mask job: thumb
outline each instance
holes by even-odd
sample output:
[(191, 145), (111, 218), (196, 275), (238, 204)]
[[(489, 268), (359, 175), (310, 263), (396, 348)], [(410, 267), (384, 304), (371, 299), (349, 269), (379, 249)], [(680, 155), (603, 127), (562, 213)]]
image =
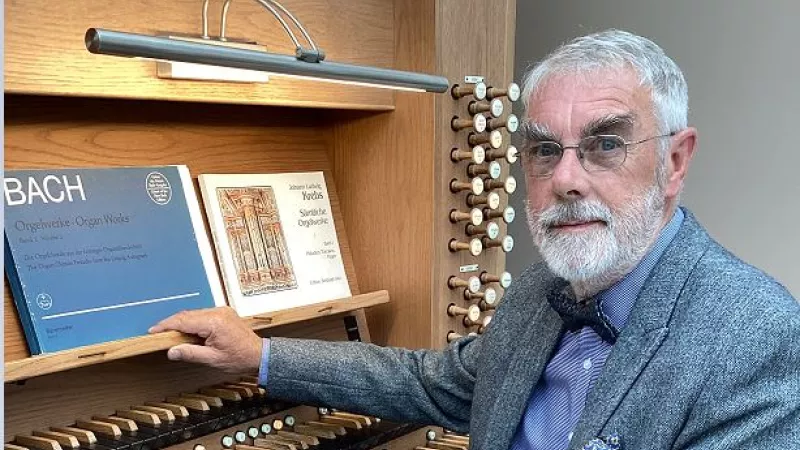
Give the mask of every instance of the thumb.
[(183, 361), (210, 365), (216, 358), (216, 350), (206, 346), (189, 344), (180, 344), (169, 349), (167, 353), (168, 359), (175, 361)]

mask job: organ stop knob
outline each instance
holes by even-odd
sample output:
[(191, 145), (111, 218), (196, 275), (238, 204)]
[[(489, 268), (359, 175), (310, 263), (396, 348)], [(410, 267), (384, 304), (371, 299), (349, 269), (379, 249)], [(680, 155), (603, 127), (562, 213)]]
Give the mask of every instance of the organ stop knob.
[(450, 211), (449, 217), (451, 222), (455, 223), (463, 221), (469, 221), (470, 224), (477, 226), (481, 225), (483, 221), (483, 215), (482, 211), (478, 208), (473, 208), (468, 212), (459, 211), (454, 209)]
[(506, 96), (511, 102), (515, 102), (520, 99), (521, 92), (520, 87), (516, 83), (512, 82), (506, 88), (502, 88), (490, 87), (486, 90), (486, 98), (491, 100), (495, 99)]
[(486, 98), (487, 90), (487, 86), (482, 82), (472, 85), (461, 85), (455, 84), (451, 89), (451, 96), (455, 99), (459, 99), (468, 96), (473, 96), (477, 100), (483, 100)]
[(483, 164), (485, 160), (485, 151), (484, 146), (478, 145), (473, 147), (470, 151), (466, 151), (457, 149), (453, 149), (451, 152), (451, 160), (454, 162), (459, 162), (464, 160), (468, 160), (475, 164)]

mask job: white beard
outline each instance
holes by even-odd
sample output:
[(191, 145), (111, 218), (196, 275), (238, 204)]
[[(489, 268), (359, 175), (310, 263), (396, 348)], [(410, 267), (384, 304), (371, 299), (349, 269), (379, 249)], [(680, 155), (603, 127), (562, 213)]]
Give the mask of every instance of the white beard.
[[(644, 256), (655, 239), (663, 218), (664, 196), (662, 187), (657, 184), (638, 195), (632, 195), (626, 209), (613, 213), (609, 207), (597, 200), (582, 200), (558, 203), (537, 214), (526, 204), (527, 221), (535, 243), (545, 262), (556, 275), (570, 282), (579, 298), (590, 296), (608, 287), (629, 272)], [(592, 226), (588, 231), (576, 232), (558, 232), (552, 225), (573, 221), (588, 221), (600, 220), (606, 225)]]

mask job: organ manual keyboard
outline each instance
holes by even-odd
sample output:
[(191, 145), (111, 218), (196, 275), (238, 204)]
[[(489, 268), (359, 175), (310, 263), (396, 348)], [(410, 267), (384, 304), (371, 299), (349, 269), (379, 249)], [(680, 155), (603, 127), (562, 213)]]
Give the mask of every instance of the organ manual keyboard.
[(413, 448), (437, 439), (428, 439), (433, 429), (412, 433), (424, 427), (418, 424), (402, 424), (346, 412), (292, 404), (270, 399), (263, 388), (258, 387), (253, 378), (244, 378), (202, 388), (195, 392), (186, 392), (120, 409), (109, 415), (91, 414), (90, 419), (77, 419), (69, 425), (33, 429), (31, 435), (21, 434), (5, 445), (6, 450), (156, 450), (168, 448), (172, 450), (357, 450), (399, 448)]

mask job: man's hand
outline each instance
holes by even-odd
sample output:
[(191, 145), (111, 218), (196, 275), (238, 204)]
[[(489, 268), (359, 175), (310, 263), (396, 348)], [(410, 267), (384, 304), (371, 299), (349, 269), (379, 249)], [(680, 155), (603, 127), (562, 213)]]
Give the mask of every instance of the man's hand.
[(183, 311), (165, 319), (149, 329), (150, 333), (172, 330), (195, 335), (205, 339), (205, 345), (180, 344), (169, 349), (167, 354), (169, 359), (204, 364), (230, 372), (240, 373), (258, 371), (260, 363), (262, 347), (262, 339), (247, 326), (234, 310), (228, 307), (218, 307), (210, 309)]

